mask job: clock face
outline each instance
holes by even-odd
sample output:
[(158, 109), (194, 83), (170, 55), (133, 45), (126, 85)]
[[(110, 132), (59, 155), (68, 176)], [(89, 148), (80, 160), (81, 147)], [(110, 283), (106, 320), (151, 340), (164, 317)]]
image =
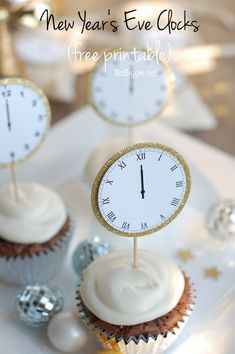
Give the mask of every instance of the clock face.
[(103, 57), (97, 65), (90, 78), (89, 96), (90, 102), (99, 115), (104, 118), (115, 124), (122, 125), (135, 125), (144, 123), (157, 116), (164, 109), (171, 97), (173, 86), (172, 74), (168, 65), (160, 61), (159, 58), (148, 56), (146, 51), (131, 52), (131, 51), (115, 51), (111, 60), (105, 61)]
[(28, 157), (37, 149), (44, 139), (50, 124), (51, 114), (48, 101), (42, 91), (29, 81), (20, 79), (4, 79), (0, 81), (0, 110), (1, 114), (0, 125), (0, 166), (4, 167), (23, 160)]
[(124, 236), (140, 236), (151, 233), (160, 229), (165, 226), (175, 218), (182, 209), (185, 204), (189, 194), (191, 184), (189, 168), (182, 157), (175, 151), (163, 145), (147, 143), (145, 144), (138, 144), (123, 150), (107, 162), (101, 170), (95, 181), (92, 192), (92, 204), (94, 212), (98, 220), (109, 230)]

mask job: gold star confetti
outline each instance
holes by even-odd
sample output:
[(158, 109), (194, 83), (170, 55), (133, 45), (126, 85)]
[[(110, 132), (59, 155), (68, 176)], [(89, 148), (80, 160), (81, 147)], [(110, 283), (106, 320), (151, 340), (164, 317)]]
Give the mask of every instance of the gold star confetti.
[(192, 253), (189, 249), (182, 249), (177, 252), (177, 256), (181, 261), (185, 262), (189, 261), (189, 260), (194, 258), (193, 254)]
[(205, 268), (204, 271), (204, 275), (206, 278), (210, 278), (216, 280), (218, 280), (222, 273), (217, 267), (208, 267), (210, 268)]

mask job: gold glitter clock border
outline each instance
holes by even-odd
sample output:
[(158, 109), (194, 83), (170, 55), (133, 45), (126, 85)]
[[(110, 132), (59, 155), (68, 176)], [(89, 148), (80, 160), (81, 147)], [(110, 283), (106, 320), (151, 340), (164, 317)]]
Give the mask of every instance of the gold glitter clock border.
[[(91, 197), (91, 203), (94, 215), (101, 225), (110, 231), (120, 236), (127, 237), (138, 237), (148, 235), (160, 230), (166, 226), (174, 220), (179, 214), (182, 210), (186, 203), (191, 189), (191, 177), (189, 168), (183, 157), (176, 151), (168, 146), (156, 143), (139, 143), (125, 148), (120, 151), (110, 158), (103, 166), (99, 172), (96, 177), (92, 188)], [(101, 182), (104, 176), (110, 167), (121, 157), (134, 150), (142, 149), (145, 148), (153, 148), (160, 149), (173, 155), (180, 163), (183, 167), (186, 177), (186, 188), (183, 199), (179, 205), (174, 213), (166, 220), (161, 224), (151, 229), (146, 231), (133, 233), (127, 232), (125, 233), (121, 231), (116, 229), (106, 222), (101, 213), (99, 208), (98, 201), (98, 195)]]

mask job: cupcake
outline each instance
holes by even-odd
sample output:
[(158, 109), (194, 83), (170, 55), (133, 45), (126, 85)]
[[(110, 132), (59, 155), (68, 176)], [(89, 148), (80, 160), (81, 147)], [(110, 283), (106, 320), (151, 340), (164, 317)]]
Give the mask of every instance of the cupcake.
[(16, 202), (12, 185), (0, 188), (0, 279), (6, 282), (18, 285), (22, 285), (36, 281), (43, 282), (52, 278), (60, 268), (72, 233), (72, 225), (71, 218), (67, 211), (65, 206), (60, 197), (53, 191), (35, 183), (25, 183), (19, 185), (19, 197)]
[(84, 271), (84, 276), (78, 291), (78, 305), (81, 316), (86, 325), (93, 330), (106, 349), (118, 350), (125, 354), (135, 354), (139, 353), (150, 354), (156, 354), (161, 353), (173, 343), (192, 311), (193, 299), (193, 292), (189, 280), (171, 260), (155, 252), (144, 250), (138, 250), (138, 267), (134, 268), (132, 264), (132, 252), (127, 250), (112, 253), (96, 260)]

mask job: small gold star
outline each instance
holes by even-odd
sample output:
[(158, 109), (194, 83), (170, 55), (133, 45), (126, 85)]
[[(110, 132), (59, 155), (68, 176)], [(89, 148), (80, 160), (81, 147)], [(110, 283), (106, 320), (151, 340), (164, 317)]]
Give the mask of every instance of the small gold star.
[(219, 280), (217, 279), (221, 276), (222, 272), (216, 267), (211, 267), (209, 268), (205, 268), (204, 271), (204, 276), (207, 278), (211, 278), (215, 280)]
[(194, 258), (192, 252), (188, 249), (182, 249), (178, 251), (177, 256), (181, 261), (186, 262), (189, 260)]

